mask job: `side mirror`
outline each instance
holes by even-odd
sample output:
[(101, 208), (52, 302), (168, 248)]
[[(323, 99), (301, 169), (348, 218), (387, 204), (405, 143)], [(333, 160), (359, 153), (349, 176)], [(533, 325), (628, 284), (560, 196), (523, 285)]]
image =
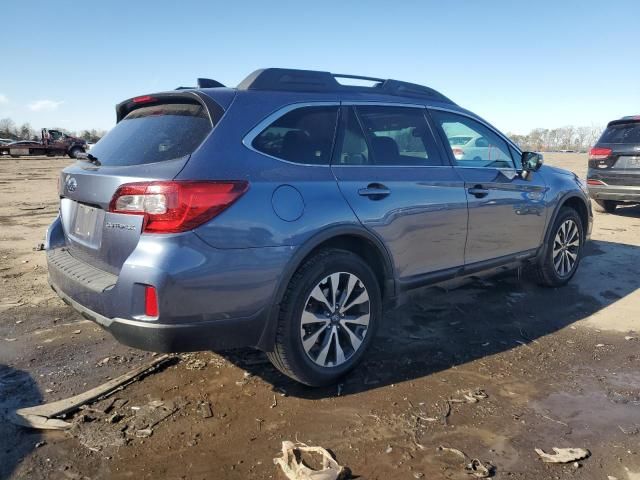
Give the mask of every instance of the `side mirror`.
[(535, 152), (523, 152), (521, 159), (522, 167), (523, 171), (522, 176), (525, 180), (531, 173), (539, 170), (543, 164), (543, 155)]

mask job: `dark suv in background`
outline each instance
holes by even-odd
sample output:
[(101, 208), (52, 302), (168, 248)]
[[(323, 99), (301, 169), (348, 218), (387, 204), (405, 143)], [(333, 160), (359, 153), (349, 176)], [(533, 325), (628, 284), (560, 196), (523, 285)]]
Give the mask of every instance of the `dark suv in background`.
[(625, 203), (640, 203), (640, 116), (628, 116), (610, 122), (595, 146), (589, 151), (589, 165), (587, 181), (590, 197), (606, 212), (613, 213), (618, 205)]
[(60, 214), (48, 230), (46, 243), (50, 284), (63, 300), (131, 346), (158, 351), (185, 351), (250, 346), (262, 349), (282, 372), (308, 385), (329, 384), (355, 366), (369, 346), (382, 319), (384, 308), (408, 290), (502, 266), (528, 265), (542, 285), (558, 287), (569, 281), (576, 271), (593, 222), (586, 187), (572, 172), (542, 165), (542, 155), (524, 151), (486, 121), (431, 88), (399, 81), (357, 77), (373, 86), (349, 86), (337, 81), (349, 76), (313, 71), (267, 69), (254, 72), (236, 88), (226, 88), (214, 81), (200, 81), (200, 87), (134, 97), (117, 106), (117, 125), (92, 148), (86, 159), (64, 169), (60, 176)]

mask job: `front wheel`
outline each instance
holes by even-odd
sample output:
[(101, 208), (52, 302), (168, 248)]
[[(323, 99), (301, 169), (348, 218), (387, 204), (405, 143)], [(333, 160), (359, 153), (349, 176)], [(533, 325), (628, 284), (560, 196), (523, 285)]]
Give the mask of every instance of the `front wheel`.
[(579, 265), (583, 251), (584, 231), (581, 219), (577, 212), (573, 209), (568, 207), (562, 207), (553, 225), (543, 256), (534, 268), (534, 272), (537, 282), (543, 286), (556, 287), (565, 285), (574, 275)]
[(333, 383), (357, 365), (373, 339), (382, 314), (380, 287), (374, 273), (362, 258), (350, 252), (337, 249), (327, 249), (312, 257), (301, 266), (291, 280), (281, 304), (274, 351), (267, 354), (273, 365), (289, 377), (309, 386), (321, 386)]

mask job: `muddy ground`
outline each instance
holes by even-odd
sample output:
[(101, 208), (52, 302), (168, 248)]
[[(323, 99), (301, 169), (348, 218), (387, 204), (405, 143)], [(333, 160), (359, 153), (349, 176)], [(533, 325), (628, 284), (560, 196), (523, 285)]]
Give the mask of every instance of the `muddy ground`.
[[(249, 350), (218, 354), (206, 352), (183, 357), (113, 396), (119, 400), (106, 415), (98, 410), (110, 406), (104, 402), (75, 416), (72, 433), (29, 431), (0, 419), (0, 478), (57, 479), (101, 478), (284, 479), (272, 461), (284, 439), (328, 447), (360, 479), (471, 479), (456, 456), (436, 450), (438, 446), (454, 447), (495, 467), (495, 479), (640, 479), (640, 207), (631, 207), (612, 215), (596, 213), (593, 236), (580, 270), (568, 287), (544, 290), (512, 271), (490, 279), (476, 279), (455, 289), (433, 288), (415, 293), (406, 305), (386, 313), (386, 323), (366, 361), (339, 386), (323, 389), (302, 388), (276, 372), (261, 354)], [(34, 251), (57, 210), (56, 175), (69, 159), (4, 159), (0, 159), (0, 412), (4, 417), (17, 407), (56, 400), (87, 390), (150, 359), (151, 354), (126, 348), (62, 303), (47, 286), (44, 251)], [(590, 449), (591, 457), (574, 465), (544, 464), (533, 450), (537, 448), (578, 447)], [(547, 162), (585, 174), (586, 159), (583, 154), (546, 155)], [(476, 403), (457, 403), (468, 389), (484, 391)], [(143, 430), (157, 419), (162, 419), (150, 432)]]

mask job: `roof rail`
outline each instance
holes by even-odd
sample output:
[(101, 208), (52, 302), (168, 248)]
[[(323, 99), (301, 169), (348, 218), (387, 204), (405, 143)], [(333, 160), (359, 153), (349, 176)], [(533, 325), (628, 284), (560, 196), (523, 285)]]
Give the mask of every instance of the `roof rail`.
[(225, 87), (225, 85), (215, 80), (206, 78), (197, 78), (197, 87), (185, 87), (181, 86), (176, 88), (176, 90), (193, 89), (212, 88)]
[[(426, 98), (446, 103), (454, 104), (451, 100), (434, 89), (420, 85), (396, 80), (345, 74), (333, 74), (329, 72), (319, 71), (273, 68), (268, 68), (255, 71), (249, 75), (236, 87), (240, 90), (266, 90), (312, 92), (343, 92), (354, 91), (372, 93), (379, 93), (397, 96), (420, 98)], [(343, 78), (370, 81), (375, 83), (370, 87), (362, 86), (344, 85), (338, 82), (336, 78)]]

